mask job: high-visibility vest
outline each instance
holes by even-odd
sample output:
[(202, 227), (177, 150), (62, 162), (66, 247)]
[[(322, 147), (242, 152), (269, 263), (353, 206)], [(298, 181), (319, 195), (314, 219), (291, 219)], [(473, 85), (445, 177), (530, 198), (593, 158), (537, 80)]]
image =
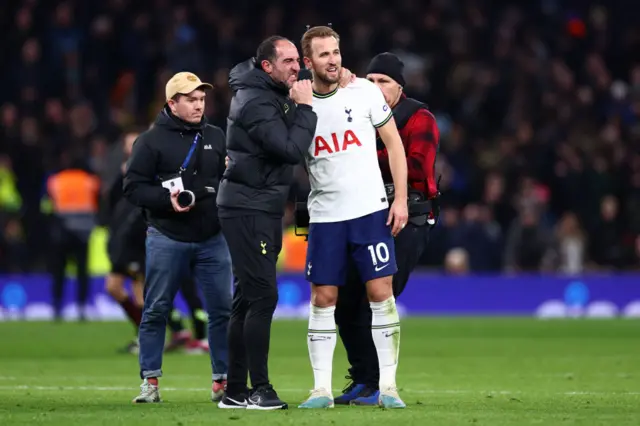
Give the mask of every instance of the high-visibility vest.
[(82, 170), (76, 169), (68, 169), (53, 175), (47, 180), (47, 190), (52, 203), (54, 212), (60, 214), (85, 213), (95, 213), (98, 209), (98, 201), (100, 185), (99, 178)]
[(20, 210), (22, 202), (21, 197), (16, 187), (16, 180), (12, 171), (8, 168), (0, 167), (0, 206), (3, 210), (8, 211), (15, 212)]

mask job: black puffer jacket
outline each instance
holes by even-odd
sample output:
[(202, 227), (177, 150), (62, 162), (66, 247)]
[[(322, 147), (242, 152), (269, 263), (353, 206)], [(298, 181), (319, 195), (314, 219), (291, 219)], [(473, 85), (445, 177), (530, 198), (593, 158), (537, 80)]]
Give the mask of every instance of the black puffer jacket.
[(282, 215), (293, 178), (293, 166), (302, 161), (313, 139), (318, 118), (309, 105), (296, 105), (288, 96), (288, 89), (284, 84), (275, 82), (268, 74), (255, 66), (253, 59), (238, 65), (231, 70), (229, 78), (229, 85), (235, 93), (230, 106), (226, 139), (229, 164), (224, 174), (217, 197), (220, 217), (228, 217), (239, 216), (261, 212), (274, 215)]
[[(189, 124), (175, 117), (166, 106), (157, 117), (153, 127), (140, 135), (134, 144), (124, 177), (124, 195), (134, 206), (143, 207), (147, 223), (171, 239), (186, 242), (199, 242), (207, 240), (218, 233), (220, 229), (214, 195), (206, 191), (205, 187), (212, 187), (217, 190), (225, 165), (225, 147), (224, 132), (219, 128), (208, 124), (205, 117), (199, 124)], [(182, 179), (185, 189), (193, 191), (196, 196), (195, 206), (187, 212), (176, 213), (171, 204), (169, 191), (162, 187), (161, 181), (172, 178), (179, 170), (189, 151), (195, 137), (198, 133), (202, 134), (194, 154), (182, 175)]]

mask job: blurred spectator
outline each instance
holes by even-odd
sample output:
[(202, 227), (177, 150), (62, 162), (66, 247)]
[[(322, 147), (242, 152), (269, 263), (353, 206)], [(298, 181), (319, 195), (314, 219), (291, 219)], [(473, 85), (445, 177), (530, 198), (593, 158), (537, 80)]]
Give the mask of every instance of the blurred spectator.
[(510, 224), (516, 213), (514, 208), (507, 198), (506, 191), (507, 191), (505, 177), (497, 172), (489, 173), (485, 181), (484, 191), (482, 199), (499, 225), (502, 233), (506, 232)]
[(576, 275), (581, 274), (584, 270), (587, 259), (587, 239), (584, 232), (581, 227), (577, 217), (573, 212), (566, 212), (559, 221), (556, 227), (552, 242), (545, 255), (543, 269), (548, 272), (557, 272), (569, 275)]
[(16, 219), (9, 219), (4, 226), (0, 235), (0, 262), (2, 270), (12, 273), (25, 272), (27, 271), (28, 254), (25, 242), (24, 235), (20, 222)]
[(453, 248), (446, 254), (444, 262), (444, 267), (445, 273), (452, 275), (464, 275), (470, 272), (469, 263), (469, 256), (466, 250), (462, 248)]
[(519, 215), (512, 223), (510, 227), (506, 242), (504, 266), (507, 272), (537, 272), (541, 270), (543, 257), (546, 252), (550, 247), (551, 241), (547, 231), (540, 221), (540, 215), (536, 208), (531, 206), (523, 206)]
[(624, 235), (624, 230), (619, 213), (619, 205), (617, 199), (613, 196), (609, 195), (602, 199), (600, 210), (600, 216), (591, 234), (589, 249), (591, 260), (599, 267), (603, 269), (618, 269), (622, 268), (628, 259), (628, 254), (626, 248), (623, 243)]
[(62, 302), (64, 293), (66, 268), (69, 260), (75, 261), (78, 284), (77, 299), (81, 319), (85, 319), (85, 310), (88, 300), (89, 284), (88, 257), (90, 236), (97, 223), (98, 203), (100, 196), (100, 180), (95, 174), (84, 169), (84, 163), (64, 153), (61, 160), (61, 169), (49, 177), (47, 181), (47, 192), (52, 202), (52, 215), (50, 228), (52, 248), (49, 257), (55, 319), (62, 319)]
[(450, 244), (454, 247), (463, 248), (468, 256), (468, 266), (471, 271), (478, 272), (482, 272), (495, 271), (500, 269), (501, 261), (500, 257), (502, 240), (502, 233), (498, 224), (493, 221), (491, 213), (489, 209), (476, 204), (468, 204), (463, 211), (463, 221), (452, 231)]

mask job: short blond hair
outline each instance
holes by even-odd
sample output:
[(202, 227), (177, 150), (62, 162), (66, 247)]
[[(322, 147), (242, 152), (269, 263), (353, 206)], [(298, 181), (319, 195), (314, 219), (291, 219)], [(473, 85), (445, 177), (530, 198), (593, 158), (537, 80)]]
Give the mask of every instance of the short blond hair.
[(305, 57), (312, 57), (312, 49), (311, 44), (314, 38), (323, 38), (334, 37), (339, 43), (340, 38), (337, 32), (330, 27), (326, 26), (317, 26), (311, 28), (305, 32), (301, 40), (301, 45), (304, 58)]

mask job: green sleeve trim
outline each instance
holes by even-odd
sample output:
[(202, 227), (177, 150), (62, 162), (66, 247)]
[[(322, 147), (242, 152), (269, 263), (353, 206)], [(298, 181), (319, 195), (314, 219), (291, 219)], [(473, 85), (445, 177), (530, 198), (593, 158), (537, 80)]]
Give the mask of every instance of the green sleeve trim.
[(388, 122), (390, 121), (393, 116), (392, 110), (391, 112), (390, 110), (389, 114), (386, 119), (385, 119), (380, 123), (376, 125), (374, 125), (375, 128), (379, 128), (383, 126)]

